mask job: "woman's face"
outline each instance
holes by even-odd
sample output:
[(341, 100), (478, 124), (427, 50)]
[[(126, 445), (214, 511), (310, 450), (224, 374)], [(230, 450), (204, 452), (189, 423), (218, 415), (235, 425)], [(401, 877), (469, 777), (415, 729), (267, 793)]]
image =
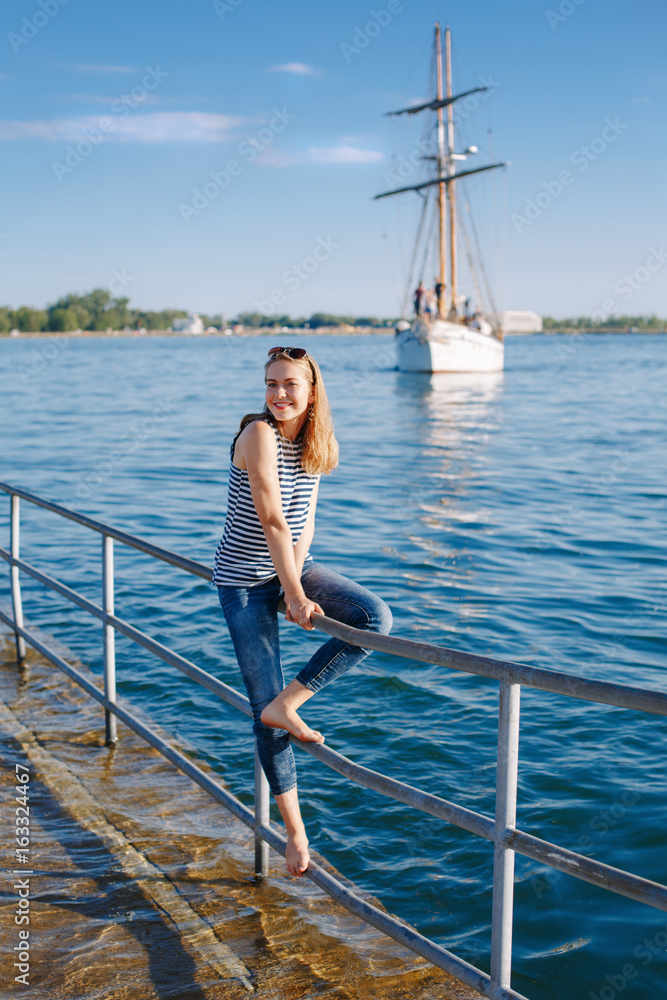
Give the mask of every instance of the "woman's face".
[(267, 371), (265, 399), (269, 410), (275, 419), (281, 423), (289, 436), (293, 437), (298, 433), (305, 422), (308, 409), (315, 396), (315, 390), (308, 380), (303, 369), (286, 358), (271, 363)]

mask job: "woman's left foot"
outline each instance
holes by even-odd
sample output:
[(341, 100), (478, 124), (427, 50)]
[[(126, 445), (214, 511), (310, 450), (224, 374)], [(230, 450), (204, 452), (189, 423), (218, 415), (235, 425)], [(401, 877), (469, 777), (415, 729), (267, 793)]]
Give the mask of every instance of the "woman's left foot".
[(307, 869), (310, 859), (308, 848), (308, 841), (304, 831), (297, 835), (288, 835), (288, 838), (285, 857), (288, 870), (290, 874), (296, 877), (302, 876)]
[(303, 721), (295, 710), (285, 704), (280, 695), (264, 708), (261, 714), (261, 720), (263, 724), (272, 728), (284, 729), (293, 735), (298, 739), (306, 742), (323, 743), (325, 738), (320, 732), (312, 729)]

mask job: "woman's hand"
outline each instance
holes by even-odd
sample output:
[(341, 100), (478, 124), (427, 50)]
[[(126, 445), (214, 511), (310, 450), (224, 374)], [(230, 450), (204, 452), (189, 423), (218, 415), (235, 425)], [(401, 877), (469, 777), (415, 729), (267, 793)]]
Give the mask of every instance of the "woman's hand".
[(295, 623), (307, 630), (312, 630), (313, 626), (310, 619), (313, 611), (324, 614), (324, 612), (320, 605), (308, 599), (305, 595), (301, 595), (289, 597), (285, 595), (286, 612), (285, 616), (287, 620)]

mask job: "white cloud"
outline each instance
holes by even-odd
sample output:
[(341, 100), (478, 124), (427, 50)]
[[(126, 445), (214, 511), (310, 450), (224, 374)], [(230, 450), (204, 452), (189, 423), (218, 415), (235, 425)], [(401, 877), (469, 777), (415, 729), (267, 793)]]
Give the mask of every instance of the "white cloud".
[(312, 147), (308, 149), (305, 159), (306, 162), (317, 163), (365, 163), (376, 162), (385, 158), (382, 152), (357, 148), (347, 145), (342, 145), (337, 147), (325, 148)]
[(86, 72), (113, 73), (139, 73), (138, 68), (119, 65), (95, 64), (59, 64), (61, 68)]
[(267, 167), (282, 168), (291, 166), (301, 161), (296, 157), (273, 147), (274, 146), (268, 146), (260, 152), (255, 161), (255, 164), (260, 167)]
[[(108, 96), (96, 94), (89, 94), (77, 93), (79, 94), (59, 95), (49, 95), (49, 100), (83, 104), (84, 103), (89, 104), (110, 105), (122, 99), (117, 96)], [(146, 93), (137, 103), (144, 105), (149, 104), (155, 105), (160, 103), (158, 98), (154, 95)]]
[(285, 72), (300, 75), (314, 76), (321, 75), (321, 71), (307, 64), (296, 62), (292, 62), (290, 63), (269, 67), (269, 72)]
[(643, 104), (650, 105), (654, 103), (650, 97), (642, 96), (644, 97), (639, 97), (631, 99), (631, 103), (636, 104)]
[(143, 114), (132, 114), (124, 118), (112, 115), (107, 117), (93, 116), (80, 116), (43, 121), (0, 121), (0, 141), (9, 141), (30, 138), (52, 141), (75, 141), (84, 138), (83, 130), (99, 129), (101, 121), (110, 122), (113, 127), (105, 134), (108, 139), (140, 143), (195, 142), (219, 142), (228, 139), (230, 130), (244, 122), (243, 118), (237, 116), (199, 112), (177, 112), (172, 111)]
[(259, 166), (281, 168), (305, 163), (316, 164), (347, 164), (376, 162), (383, 159), (384, 155), (380, 152), (369, 150), (361, 149), (345, 145), (327, 148), (311, 147), (304, 153), (297, 153), (291, 154), (272, 147), (264, 149), (255, 162)]

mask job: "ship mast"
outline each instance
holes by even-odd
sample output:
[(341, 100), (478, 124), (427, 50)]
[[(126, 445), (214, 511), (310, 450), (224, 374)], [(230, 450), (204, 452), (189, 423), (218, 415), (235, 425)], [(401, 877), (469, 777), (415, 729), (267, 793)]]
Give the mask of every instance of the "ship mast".
[[(446, 229), (445, 206), (445, 182), (438, 183), (439, 237), (439, 282), (444, 292), (446, 281)], [(443, 177), (445, 172), (445, 134), (443, 112), (443, 106), (438, 106), (437, 117), (438, 152), (437, 159), (437, 177)], [(436, 48), (437, 92), (438, 105), (443, 101), (442, 51), (440, 26), (437, 22), (435, 26)], [(438, 296), (439, 308), (439, 317), (444, 319), (444, 294)], [(448, 113), (451, 114), (451, 105)]]
[[(456, 232), (456, 210), (455, 191), (453, 183), (449, 181), (446, 185), (449, 208), (450, 258), (450, 302), (449, 319), (457, 318), (457, 287)], [(447, 175), (453, 174), (453, 164), (452, 155), (455, 150), (454, 138), (453, 103), (447, 104)], [(446, 58), (446, 97), (452, 99), (451, 31), (448, 25), (445, 30)]]
[[(375, 200), (412, 191), (420, 193), (433, 186), (438, 187), (439, 231), (439, 282), (442, 287), (439, 306), (439, 315), (441, 319), (457, 320), (456, 206), (455, 197), (455, 181), (482, 172), (508, 166), (505, 162), (487, 164), (483, 166), (465, 170), (455, 170), (455, 161), (465, 161), (471, 153), (477, 153), (477, 147), (471, 146), (462, 153), (455, 153), (453, 103), (472, 94), (489, 91), (489, 86), (479, 86), (454, 95), (452, 91), (451, 34), (447, 25), (445, 36), (445, 66), (446, 96), (443, 96), (443, 76), (441, 34), (440, 25), (435, 23), (437, 98), (424, 103), (388, 112), (389, 116), (407, 115), (411, 116), (426, 111), (437, 112), (437, 130), (438, 144), (436, 177), (421, 182), (401, 187), (375, 195)], [(447, 232), (447, 203), (449, 207), (449, 244), (450, 276), (448, 300), (448, 310), (443, 294), (446, 282)], [(447, 107), (447, 129), (445, 125), (443, 111)]]

